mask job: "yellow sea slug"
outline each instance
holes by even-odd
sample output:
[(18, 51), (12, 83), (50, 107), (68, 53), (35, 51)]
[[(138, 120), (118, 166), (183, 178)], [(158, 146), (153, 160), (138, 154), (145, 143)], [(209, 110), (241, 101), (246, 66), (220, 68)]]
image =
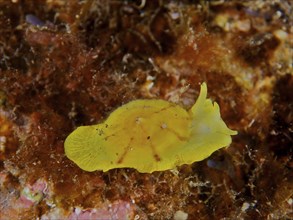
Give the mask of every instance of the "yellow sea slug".
[(205, 159), (215, 151), (223, 147), (228, 146), (231, 142), (231, 135), (236, 135), (237, 132), (229, 129), (221, 118), (218, 104), (206, 98), (207, 94), (207, 87), (204, 82), (201, 86), (200, 94), (196, 102), (191, 109), (187, 111), (178, 105), (162, 100), (138, 100), (132, 101), (118, 108), (102, 123), (95, 125), (79, 127), (69, 135), (65, 141), (65, 153), (68, 158), (74, 162), (82, 169), (86, 171), (92, 171), (99, 170), (106, 171), (116, 168), (136, 168), (139, 172), (148, 173), (171, 169), (183, 164), (188, 164)]

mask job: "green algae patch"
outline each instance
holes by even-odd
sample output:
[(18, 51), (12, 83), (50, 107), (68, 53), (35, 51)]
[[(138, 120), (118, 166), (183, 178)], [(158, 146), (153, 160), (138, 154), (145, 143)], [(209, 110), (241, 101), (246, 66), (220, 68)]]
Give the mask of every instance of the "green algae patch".
[(107, 119), (102, 123), (96, 125), (86, 126), (80, 126), (69, 135), (65, 141), (65, 153), (67, 157), (75, 163), (82, 169), (86, 171), (92, 171), (99, 170), (106, 171), (116, 168), (134, 168), (143, 173), (150, 173), (156, 171), (168, 170), (184, 164), (188, 164), (205, 159), (215, 151), (223, 147), (228, 146), (231, 142), (231, 135), (236, 135), (237, 132), (229, 129), (221, 118), (218, 104), (207, 98), (207, 87), (204, 82), (201, 86), (200, 94), (196, 102), (190, 110), (188, 111), (176, 104), (162, 100), (138, 100), (132, 101), (120, 107), (111, 113)]

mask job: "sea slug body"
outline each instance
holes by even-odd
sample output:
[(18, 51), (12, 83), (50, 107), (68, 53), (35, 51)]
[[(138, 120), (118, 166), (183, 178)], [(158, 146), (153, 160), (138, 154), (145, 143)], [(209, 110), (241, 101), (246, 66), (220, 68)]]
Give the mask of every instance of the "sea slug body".
[(68, 158), (74, 162), (82, 169), (86, 171), (92, 171), (99, 170), (106, 171), (116, 168), (134, 168), (143, 173), (167, 170), (183, 164), (188, 164), (205, 159), (215, 151), (223, 147), (228, 146), (231, 142), (231, 135), (236, 135), (237, 132), (229, 129), (221, 118), (218, 104), (206, 98), (207, 94), (207, 87), (205, 82), (201, 86), (200, 94), (196, 102), (188, 112), (180, 106), (170, 102), (162, 100), (134, 100), (118, 108), (110, 114), (108, 118), (102, 123), (95, 125), (79, 127), (70, 134), (65, 141), (65, 153)]

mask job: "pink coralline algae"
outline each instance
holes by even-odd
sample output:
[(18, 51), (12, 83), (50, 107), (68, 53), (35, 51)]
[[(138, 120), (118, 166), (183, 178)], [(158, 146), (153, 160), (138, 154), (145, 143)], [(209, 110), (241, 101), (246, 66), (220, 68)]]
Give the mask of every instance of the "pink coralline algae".
[(84, 209), (77, 207), (76, 206), (73, 212), (69, 217), (69, 220), (87, 220), (91, 219), (100, 220), (108, 219), (109, 220), (128, 219), (132, 219), (133, 217), (134, 210), (134, 206), (131, 204), (127, 202), (123, 201), (117, 201), (113, 203), (100, 208)]
[(46, 193), (47, 187), (47, 182), (42, 179), (38, 179), (33, 185), (29, 185), (24, 188), (21, 193), (19, 200), (25, 208), (28, 208), (40, 202), (43, 198)]

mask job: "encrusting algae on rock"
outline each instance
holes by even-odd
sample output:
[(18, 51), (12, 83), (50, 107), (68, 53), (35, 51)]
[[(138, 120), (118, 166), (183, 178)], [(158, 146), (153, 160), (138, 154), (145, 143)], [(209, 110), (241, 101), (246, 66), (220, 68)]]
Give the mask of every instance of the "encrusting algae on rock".
[(92, 171), (99, 170), (106, 171), (116, 168), (134, 168), (140, 172), (147, 173), (172, 169), (179, 165), (188, 164), (205, 159), (218, 149), (227, 146), (231, 143), (231, 135), (236, 135), (237, 132), (229, 129), (221, 118), (218, 104), (207, 98), (207, 87), (205, 82), (201, 86), (200, 94), (196, 102), (189, 111), (173, 103), (162, 100), (138, 100), (132, 101), (120, 107), (110, 114), (108, 118), (102, 123), (95, 125), (79, 127), (69, 135), (65, 141), (65, 153), (68, 158), (74, 162), (82, 169), (86, 171)]

